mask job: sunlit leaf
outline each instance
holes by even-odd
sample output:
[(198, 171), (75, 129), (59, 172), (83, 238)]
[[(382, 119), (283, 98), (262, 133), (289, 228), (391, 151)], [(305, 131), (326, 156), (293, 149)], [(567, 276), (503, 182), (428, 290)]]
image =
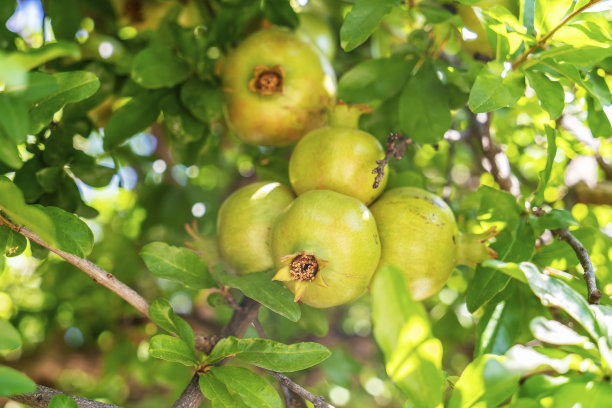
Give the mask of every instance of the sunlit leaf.
[(390, 12), (393, 6), (399, 3), (397, 0), (357, 0), (351, 11), (347, 14), (340, 30), (341, 47), (348, 52), (365, 42), (374, 31), (383, 17)]
[(153, 357), (168, 361), (180, 363), (187, 366), (196, 366), (198, 362), (195, 356), (193, 349), (181, 339), (167, 335), (162, 334), (151, 337), (149, 344), (149, 354)]
[(176, 314), (167, 300), (163, 299), (157, 299), (149, 306), (149, 315), (152, 321), (166, 331), (177, 334), (193, 351), (195, 354), (195, 347), (194, 332), (190, 325)]
[(221, 366), (219, 367), (211, 367), (210, 371), (217, 380), (225, 385), (227, 389), (236, 399), (240, 399), (245, 405), (251, 408), (282, 408), (283, 406), (279, 395), (273, 387), (264, 379), (246, 368), (227, 366)]
[(0, 364), (0, 396), (9, 396), (18, 394), (31, 393), (36, 390), (36, 385), (30, 378), (18, 371), (12, 368)]
[(48, 408), (79, 408), (75, 400), (69, 396), (64, 394), (56, 394), (49, 402)]
[(563, 345), (577, 345), (582, 344), (589, 339), (588, 338), (577, 333), (566, 325), (554, 320), (549, 320), (540, 316), (533, 319), (530, 323), (530, 328), (535, 338), (545, 343)]
[(475, 113), (480, 113), (493, 111), (503, 107), (511, 106), (523, 95), (525, 88), (525, 83), (523, 74), (512, 70), (497, 62), (488, 62), (482, 69), (478, 75), (471, 90), (468, 103), (471, 110)]
[(21, 337), (19, 333), (8, 321), (0, 319), (0, 352), (12, 351), (18, 349), (22, 344)]
[(232, 356), (238, 359), (257, 366), (271, 370), (284, 372), (299, 371), (315, 365), (326, 359), (331, 353), (327, 348), (317, 343), (300, 343), (288, 345), (271, 340), (254, 338), (248, 339), (241, 339), (234, 337), (229, 337), (221, 340), (217, 343), (207, 359), (208, 364), (213, 364), (221, 360), (226, 357)]

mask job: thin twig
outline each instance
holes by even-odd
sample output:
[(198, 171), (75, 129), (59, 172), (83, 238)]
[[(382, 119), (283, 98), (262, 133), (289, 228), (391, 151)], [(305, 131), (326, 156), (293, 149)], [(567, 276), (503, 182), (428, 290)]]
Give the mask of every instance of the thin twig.
[(568, 228), (564, 228), (551, 231), (560, 238), (559, 239), (567, 242), (571, 246), (584, 270), (584, 278), (586, 282), (588, 294), (588, 300), (590, 304), (599, 304), (599, 301), (602, 296), (601, 291), (597, 288), (595, 270), (587, 251), (578, 239), (570, 232)]
[(120, 408), (119, 406), (91, 400), (68, 394), (62, 392), (42, 385), (37, 385), (35, 392), (28, 394), (10, 395), (10, 399), (29, 406), (33, 408), (46, 408), (53, 397), (59, 394), (67, 395), (74, 400), (79, 408)]
[(603, 0), (592, 0), (587, 3), (573, 12), (567, 16), (556, 26), (552, 30), (542, 37), (532, 46), (521, 55), (512, 66), (512, 69), (515, 70), (522, 64), (527, 60), (528, 56), (541, 47), (561, 28), (575, 17), (581, 13), (585, 10), (598, 3)]
[(296, 383), (286, 376), (278, 372), (266, 370), (267, 372), (278, 380), (281, 385), (286, 387), (293, 392), (299, 396), (313, 403), (315, 408), (334, 408), (334, 406), (326, 402), (323, 397), (314, 395), (301, 386)]
[(88, 275), (96, 282), (107, 288), (119, 296), (138, 310), (149, 319), (149, 304), (146, 299), (134, 290), (120, 281), (112, 274), (104, 270), (90, 261), (58, 249), (50, 245), (32, 231), (25, 227), (16, 225), (0, 214), (0, 225), (4, 224), (11, 229), (56, 254)]
[[(486, 120), (481, 124), (477, 123), (473, 124), (478, 128), (478, 132), (481, 138), (481, 142), (485, 156), (490, 165), (491, 169), (490, 173), (492, 174), (495, 180), (499, 185), (502, 190), (510, 192), (515, 196), (518, 196), (519, 192), (518, 183), (513, 182), (509, 161), (507, 156), (498, 145), (495, 144), (491, 136), (490, 128), (492, 117), (492, 113), (490, 112), (486, 114)], [(504, 169), (499, 165), (503, 165)]]
[(373, 184), (373, 188), (378, 188), (384, 176), (384, 168), (388, 163), (392, 156), (397, 160), (400, 160), (404, 154), (407, 146), (413, 142), (410, 138), (404, 137), (398, 132), (394, 132), (389, 135), (386, 144), (386, 153), (384, 158), (380, 160), (376, 160), (377, 167), (372, 170), (372, 174), (376, 174), (375, 180)]

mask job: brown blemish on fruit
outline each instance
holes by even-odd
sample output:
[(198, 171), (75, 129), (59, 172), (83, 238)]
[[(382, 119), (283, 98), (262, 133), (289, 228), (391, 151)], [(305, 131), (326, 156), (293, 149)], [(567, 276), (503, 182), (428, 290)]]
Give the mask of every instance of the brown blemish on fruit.
[(290, 274), (293, 279), (303, 281), (310, 281), (314, 280), (319, 269), (319, 267), (316, 259), (313, 255), (307, 254), (298, 254), (292, 261), (290, 265)]
[(250, 91), (263, 95), (271, 95), (277, 93), (283, 94), (284, 90), (284, 70), (282, 66), (278, 65), (270, 68), (262, 65), (259, 65), (254, 68), (254, 73), (249, 83), (248, 87)]

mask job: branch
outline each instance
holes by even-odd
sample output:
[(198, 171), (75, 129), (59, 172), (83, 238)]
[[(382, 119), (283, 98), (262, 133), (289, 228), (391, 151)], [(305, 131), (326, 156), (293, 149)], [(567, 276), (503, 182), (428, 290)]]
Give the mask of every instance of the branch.
[(276, 378), (281, 385), (285, 387), (299, 396), (313, 403), (315, 408), (334, 408), (334, 406), (325, 402), (324, 398), (320, 396), (317, 396), (311, 393), (304, 388), (294, 382), (286, 376), (278, 372), (266, 370), (269, 374)]
[(13, 395), (9, 397), (10, 399), (29, 406), (33, 408), (46, 408), (53, 397), (59, 394), (67, 395), (76, 401), (78, 408), (120, 408), (119, 406), (91, 400), (68, 394), (59, 391), (42, 385), (36, 385), (36, 391), (30, 394), (25, 394)]
[(589, 256), (587, 251), (578, 239), (577, 240), (567, 228), (562, 228), (564, 229), (552, 230), (553, 234), (557, 235), (559, 239), (567, 242), (572, 248), (576, 254), (584, 270), (584, 278), (586, 282), (588, 294), (588, 300), (590, 304), (599, 304), (599, 301), (602, 296), (601, 292), (597, 287), (596, 283), (595, 270)]
[(17, 225), (0, 215), (0, 225), (4, 224), (14, 231), (24, 236), (54, 253), (84, 272), (92, 278), (96, 282), (107, 288), (118, 295), (148, 318), (149, 303), (137, 292), (117, 279), (114, 275), (104, 270), (90, 261), (55, 248), (47, 243), (35, 233), (25, 227)]
[(199, 381), (199, 373), (196, 372), (193, 376), (189, 384), (181, 394), (172, 406), (172, 408), (198, 408), (204, 399), (204, 396), (200, 390)]
[(375, 162), (379, 165), (372, 170), (372, 174), (376, 174), (375, 180), (373, 184), (373, 188), (378, 188), (384, 176), (384, 168), (388, 163), (392, 156), (397, 160), (400, 160), (404, 154), (407, 146), (413, 142), (410, 138), (401, 136), (400, 132), (394, 132), (389, 135), (386, 144), (386, 153), (384, 158)]
[(500, 147), (493, 142), (491, 135), (490, 129), (492, 113), (490, 112), (486, 114), (486, 121), (483, 123), (476, 123), (475, 125), (481, 138), (481, 142), (485, 156), (491, 167), (490, 172), (502, 190), (511, 192), (515, 197), (519, 195), (519, 185), (513, 180), (507, 155), (502, 151)]
[(575, 17), (590, 7), (602, 1), (600, 0), (592, 0), (587, 3), (570, 14), (566, 17), (556, 26), (548, 33), (538, 40), (536, 44), (535, 44), (523, 53), (516, 62), (512, 65), (512, 69), (515, 70), (522, 64), (527, 60), (528, 56), (541, 47), (561, 28)]

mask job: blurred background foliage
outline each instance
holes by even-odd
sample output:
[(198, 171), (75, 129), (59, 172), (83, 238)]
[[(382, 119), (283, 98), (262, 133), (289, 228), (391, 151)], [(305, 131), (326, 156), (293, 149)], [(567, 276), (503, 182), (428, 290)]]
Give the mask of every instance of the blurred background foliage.
[[(85, 217), (96, 238), (90, 259), (151, 300), (162, 296), (201, 333), (215, 334), (231, 316), (231, 310), (204, 291), (188, 290), (178, 284), (152, 277), (137, 254), (144, 244), (157, 240), (180, 246), (192, 239), (184, 225), (195, 225), (199, 237), (193, 245), (212, 254), (218, 206), (234, 189), (258, 179), (287, 183), (288, 148), (262, 148), (244, 145), (228, 131), (223, 119), (219, 74), (225, 53), (247, 35), (272, 21), (288, 25), (280, 1), (221, 0), (21, 0), (0, 2), (0, 77), (6, 81), (12, 74), (9, 55), (34, 48), (48, 52), (54, 43), (61, 58), (45, 58), (39, 72), (89, 71), (98, 76), (101, 86), (91, 97), (65, 107), (48, 127), (30, 123), (30, 134), (18, 150), (25, 163), (19, 168), (0, 162), (0, 174), (11, 175), (30, 203), (54, 205)], [(450, 92), (451, 128), (437, 144), (410, 144), (402, 161), (391, 161), (389, 187), (420, 186), (448, 200), (463, 231), (479, 233), (500, 220), (483, 221), (477, 187), (496, 186), (477, 128), (490, 120), (491, 139), (505, 151), (509, 163), (500, 163), (517, 193), (527, 198), (534, 192), (547, 161), (545, 126), (550, 118), (530, 87), (513, 107), (499, 109), (492, 115), (471, 113), (465, 106), (471, 86), (483, 62), (492, 59), (493, 50), (472, 20), (492, 18), (481, 13), (496, 4), (519, 16), (519, 3), (511, 0), (486, 0), (477, 4), (478, 9), (454, 2), (412, 1), (392, 9), (365, 44), (348, 53), (340, 47), (339, 31), (344, 18), (354, 4), (349, 1), (307, 0), (290, 2), (299, 15), (298, 32), (319, 46), (330, 59), (340, 80), (339, 97), (349, 103), (368, 103), (375, 112), (361, 117), (360, 126), (384, 142), (401, 124), (397, 108), (405, 74), (370, 70), (377, 76), (388, 74), (394, 86), (371, 86), (371, 94), (353, 87), (346, 73), (364, 60), (428, 54)], [(8, 364), (26, 372), (34, 381), (77, 395), (135, 407), (169, 407), (191, 377), (189, 368), (148, 357), (148, 339), (157, 329), (123, 301), (56, 257), (44, 257), (45, 250), (33, 244), (22, 253), (0, 260), (0, 317), (17, 327), (25, 342), (22, 348), (0, 357)], [(565, 107), (557, 122), (557, 150), (550, 180), (544, 192), (545, 207), (569, 209), (581, 227), (575, 233), (588, 248), (607, 305), (612, 295), (612, 134), (609, 123), (588, 111), (594, 100), (583, 88), (563, 78)], [(309, 323), (295, 324), (262, 308), (259, 317), (269, 336), (281, 342), (317, 341), (331, 348), (334, 354), (320, 366), (302, 374), (295, 380), (340, 407), (401, 406), (402, 397), (385, 373), (382, 357), (371, 336), (371, 300), (367, 295), (348, 305), (323, 312), (311, 310)], [(444, 344), (443, 366), (450, 377), (459, 375), (474, 356), (479, 312), (472, 316), (466, 304), (466, 292), (475, 272), (473, 268), (457, 267), (445, 288), (425, 303), (435, 334)], [(585, 292), (576, 256), (546, 233), (538, 238), (534, 263), (568, 272), (565, 281), (581, 293)], [(522, 309), (516, 309), (514, 341), (529, 341), (527, 316), (543, 308), (534, 296), (524, 292)], [(588, 72), (587, 82), (609, 103), (612, 63), (610, 56)], [(583, 14), (582, 19), (612, 33), (610, 9)]]

